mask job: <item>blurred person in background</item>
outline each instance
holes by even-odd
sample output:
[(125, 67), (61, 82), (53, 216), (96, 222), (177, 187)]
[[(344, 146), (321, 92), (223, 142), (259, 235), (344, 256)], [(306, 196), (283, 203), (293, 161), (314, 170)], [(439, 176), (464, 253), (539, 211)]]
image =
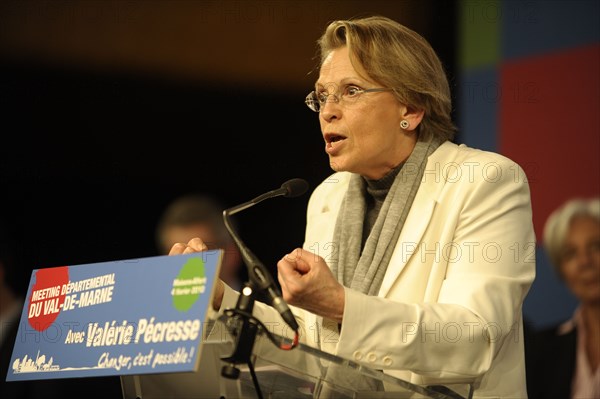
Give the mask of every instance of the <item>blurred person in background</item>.
[(237, 289), (241, 288), (241, 283), (245, 281), (246, 269), (243, 264), (239, 250), (226, 228), (224, 223), (222, 214), (224, 209), (214, 197), (198, 193), (184, 195), (176, 198), (169, 203), (160, 217), (156, 229), (156, 245), (161, 254), (167, 255), (174, 244), (178, 242), (186, 242), (195, 237), (200, 237), (210, 250), (219, 248), (224, 250), (223, 258), (220, 273), (220, 278), (233, 288)]
[(600, 198), (587, 199), (577, 198), (566, 202), (549, 216), (544, 227), (544, 245), (556, 273), (579, 302), (572, 318), (556, 326), (531, 333), (526, 344), (526, 362), (528, 395), (530, 399), (546, 398), (600, 398)]
[(0, 398), (15, 398), (26, 397), (25, 386), (21, 383), (13, 384), (5, 382), (16, 337), (27, 287), (27, 280), (26, 271), (17, 265), (16, 254), (16, 242), (6, 221), (0, 220)]

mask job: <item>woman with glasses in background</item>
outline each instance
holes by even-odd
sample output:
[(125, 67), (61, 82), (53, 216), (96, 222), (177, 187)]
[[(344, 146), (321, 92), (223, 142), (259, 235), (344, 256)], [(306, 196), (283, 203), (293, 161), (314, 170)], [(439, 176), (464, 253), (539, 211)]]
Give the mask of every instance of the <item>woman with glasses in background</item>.
[[(308, 206), (304, 247), (292, 250), (278, 262), (278, 278), (284, 299), (291, 307), (300, 325), (301, 339), (307, 344), (417, 384), (471, 383), (473, 397), (526, 398), (521, 306), (535, 276), (535, 245), (529, 187), (522, 168), (503, 156), (452, 143), (456, 129), (451, 119), (451, 94), (443, 66), (433, 49), (419, 34), (388, 18), (378, 16), (331, 22), (318, 42), (320, 53), (319, 76), (314, 89), (305, 99), (306, 105), (316, 113), (333, 174), (313, 191)], [(219, 310), (235, 307), (238, 293), (221, 283), (213, 304)], [(170, 254), (189, 253), (206, 248), (197, 239), (174, 245)], [(282, 321), (275, 309), (256, 303), (255, 312), (260, 320)]]

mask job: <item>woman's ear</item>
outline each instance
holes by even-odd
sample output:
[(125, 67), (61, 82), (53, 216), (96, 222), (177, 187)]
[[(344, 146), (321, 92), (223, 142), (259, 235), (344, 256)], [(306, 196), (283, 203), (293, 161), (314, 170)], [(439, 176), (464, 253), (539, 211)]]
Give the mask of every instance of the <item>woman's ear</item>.
[(400, 123), (400, 127), (404, 130), (409, 131), (414, 131), (422, 121), (424, 114), (424, 110), (419, 110), (414, 108), (410, 106), (402, 106), (401, 113), (402, 119)]

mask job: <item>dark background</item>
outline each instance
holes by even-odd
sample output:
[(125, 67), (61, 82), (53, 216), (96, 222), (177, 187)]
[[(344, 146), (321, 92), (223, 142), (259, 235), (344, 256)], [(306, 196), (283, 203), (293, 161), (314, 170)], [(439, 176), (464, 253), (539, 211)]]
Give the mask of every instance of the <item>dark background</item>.
[[(422, 33), (437, 50), (454, 83), (455, 45), (454, 1), (205, 2), (80, 2), (6, 1), (0, 9), (0, 107), (1, 111), (0, 178), (0, 213), (9, 222), (17, 238), (20, 261), (28, 275), (31, 269), (152, 256), (157, 254), (153, 234), (159, 214), (170, 200), (187, 192), (205, 192), (216, 196), (228, 207), (244, 202), (297, 176), (308, 180), (311, 190), (331, 173), (316, 117), (302, 102), (315, 80), (315, 42), (329, 20), (380, 12)], [(275, 198), (235, 216), (242, 239), (266, 265), (273, 268), (280, 257), (302, 243), (308, 194), (295, 199)], [(180, 22), (194, 20), (193, 5), (198, 13), (198, 24)]]

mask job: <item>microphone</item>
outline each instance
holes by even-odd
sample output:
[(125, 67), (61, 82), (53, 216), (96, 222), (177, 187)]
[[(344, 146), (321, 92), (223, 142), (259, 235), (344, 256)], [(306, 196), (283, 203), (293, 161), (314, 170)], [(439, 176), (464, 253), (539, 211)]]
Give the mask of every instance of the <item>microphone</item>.
[(289, 198), (297, 197), (305, 193), (309, 186), (305, 179), (295, 178), (283, 183), (279, 189), (272, 190), (244, 203), (228, 209), (223, 212), (224, 217), (235, 214), (261, 202), (267, 199), (279, 196), (283, 196)]
[(265, 193), (249, 201), (225, 210), (223, 212), (224, 223), (239, 249), (242, 257), (248, 269), (249, 277), (255, 288), (260, 290), (265, 293), (271, 304), (279, 313), (283, 319), (294, 331), (298, 331), (299, 326), (287, 304), (283, 299), (280, 291), (278, 287), (274, 282), (269, 270), (263, 264), (250, 250), (242, 241), (229, 223), (229, 216), (233, 215), (259, 203), (267, 199), (282, 196), (289, 198), (297, 197), (303, 194), (307, 191), (309, 185), (305, 180), (298, 178), (294, 178), (283, 183), (280, 188)]

